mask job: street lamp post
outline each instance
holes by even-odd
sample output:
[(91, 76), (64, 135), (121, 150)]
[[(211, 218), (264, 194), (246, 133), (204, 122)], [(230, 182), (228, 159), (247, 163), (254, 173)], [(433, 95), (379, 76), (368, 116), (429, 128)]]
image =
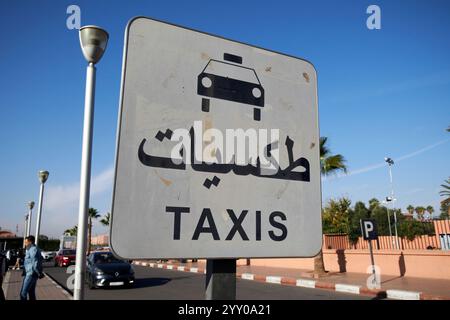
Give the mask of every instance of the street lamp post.
[(75, 274), (74, 291), (74, 300), (84, 300), (84, 286), (86, 263), (86, 253), (87, 223), (89, 203), (91, 164), (92, 142), (95, 89), (95, 78), (96, 70), (95, 65), (102, 57), (108, 41), (108, 33), (104, 30), (95, 26), (83, 26), (79, 32), (80, 42), (83, 54), (88, 63), (86, 81), (84, 116), (82, 151), (80, 182), (79, 214), (78, 219), (77, 242)]
[(39, 171), (38, 175), (40, 182), (40, 191), (38, 208), (38, 212), (36, 226), (35, 241), (36, 247), (38, 244), (40, 232), (40, 227), (42, 211), (43, 198), (44, 190), (44, 185), (47, 180), (49, 175), (49, 171), (40, 170), (42, 171)]
[(25, 248), (25, 239), (27, 236), (27, 228), (29, 216), (29, 214), (26, 214), (25, 217), (24, 225), (23, 236), (23, 248)]
[(385, 161), (388, 165), (389, 171), (390, 180), (391, 192), (391, 197), (387, 197), (386, 200), (392, 203), (392, 210), (394, 214), (394, 221), (395, 241), (395, 246), (398, 251), (399, 247), (399, 244), (397, 226), (397, 219), (396, 212), (394, 209), (394, 193), (393, 184), (392, 171), (392, 167), (394, 164), (394, 160), (386, 156)]
[(33, 201), (29, 201), (31, 202), (28, 202), (29, 213), (28, 214), (28, 219), (26, 231), (26, 236), (30, 236), (31, 229), (32, 211), (33, 207), (34, 209), (35, 202)]

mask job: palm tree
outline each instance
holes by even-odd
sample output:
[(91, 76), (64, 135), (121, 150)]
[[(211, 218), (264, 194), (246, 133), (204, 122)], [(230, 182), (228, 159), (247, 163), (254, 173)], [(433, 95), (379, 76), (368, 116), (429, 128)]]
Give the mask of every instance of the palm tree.
[[(332, 155), (327, 143), (328, 137), (320, 137), (320, 161), (321, 173), (324, 177), (335, 173), (342, 172), (347, 173), (347, 168), (345, 164), (346, 160), (341, 154)], [(314, 262), (314, 273), (318, 274), (322, 274), (326, 273), (324, 263), (322, 250), (320, 250), (319, 254), (315, 257)]]
[(74, 226), (74, 227), (70, 229), (66, 229), (64, 232), (64, 234), (69, 234), (71, 236), (76, 236), (77, 234), (77, 226)]
[(88, 250), (87, 254), (89, 255), (90, 254), (91, 244), (92, 224), (94, 222), (91, 220), (96, 219), (98, 219), (100, 216), (97, 209), (93, 208), (89, 208), (88, 215), (89, 220), (88, 223)]
[(371, 212), (376, 208), (380, 206), (380, 201), (378, 199), (374, 198), (373, 198), (368, 201), (369, 205), (369, 211), (371, 211)]
[(414, 212), (414, 207), (412, 205), (408, 205), (406, 209), (407, 209), (408, 212), (411, 216)]
[(445, 183), (440, 186), (444, 189), (439, 192), (441, 196), (448, 197), (450, 197), (450, 176), (449, 179), (445, 180)]
[(423, 221), (423, 215), (425, 211), (425, 208), (421, 206), (419, 206), (415, 208), (415, 212), (417, 213), (418, 217), (419, 220), (422, 221)]
[(342, 171), (345, 173), (347, 172), (347, 168), (345, 164), (346, 161), (342, 155), (338, 154), (332, 156), (330, 150), (326, 144), (328, 139), (327, 137), (320, 137), (320, 160), (321, 174), (326, 176), (337, 173), (337, 172)]
[(110, 213), (108, 213), (110, 212), (106, 213), (102, 219), (100, 221), (101, 224), (105, 226), (109, 226), (110, 222)]
[(429, 220), (431, 220), (432, 216), (432, 215), (434, 212), (434, 208), (430, 205), (428, 206), (427, 206), (425, 210), (428, 212), (429, 216)]

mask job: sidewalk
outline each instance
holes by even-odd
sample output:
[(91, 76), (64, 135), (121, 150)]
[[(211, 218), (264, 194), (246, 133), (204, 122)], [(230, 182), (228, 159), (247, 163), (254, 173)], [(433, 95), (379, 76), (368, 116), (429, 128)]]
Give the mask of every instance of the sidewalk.
[[(242, 279), (287, 285), (299, 286), (311, 288), (317, 288), (349, 293), (377, 296), (382, 298), (385, 297), (394, 299), (417, 300), (450, 300), (450, 279), (431, 279), (407, 277), (400, 277), (385, 275), (381, 275), (381, 289), (367, 289), (366, 282), (370, 274), (350, 273), (330, 273), (325, 276), (318, 279), (313, 278), (310, 270), (304, 270), (288, 268), (280, 268), (257, 266), (237, 266), (237, 277)], [(205, 273), (206, 268), (204, 263), (188, 263), (182, 264), (175, 261), (171, 262), (158, 263), (151, 261), (135, 261), (134, 263), (138, 265), (143, 265), (156, 268), (162, 268), (183, 271)]]
[[(47, 275), (43, 278), (38, 280), (36, 288), (36, 296), (37, 300), (71, 300), (71, 296), (51, 279)], [(5, 294), (6, 300), (20, 300), (20, 291), (22, 284), (23, 277), (22, 276), (22, 270), (9, 270), (6, 275), (2, 286)]]

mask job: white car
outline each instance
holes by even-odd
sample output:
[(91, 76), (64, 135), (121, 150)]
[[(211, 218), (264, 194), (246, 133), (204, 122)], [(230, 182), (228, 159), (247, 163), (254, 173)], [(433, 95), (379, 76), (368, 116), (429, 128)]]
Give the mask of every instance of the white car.
[(56, 254), (54, 251), (42, 251), (41, 254), (44, 260), (47, 261), (51, 260), (55, 258)]

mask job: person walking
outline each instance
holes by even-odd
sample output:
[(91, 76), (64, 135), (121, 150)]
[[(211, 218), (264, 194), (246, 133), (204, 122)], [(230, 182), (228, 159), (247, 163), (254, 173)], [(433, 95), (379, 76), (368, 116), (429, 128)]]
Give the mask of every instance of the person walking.
[(7, 258), (6, 264), (7, 268), (10, 266), (12, 257), (12, 253), (10, 249), (8, 251), (7, 249), (6, 256), (6, 260)]
[(24, 277), (20, 294), (20, 300), (27, 300), (28, 296), (30, 300), (36, 300), (35, 290), (37, 281), (38, 279), (43, 278), (42, 267), (42, 257), (40, 249), (35, 245), (35, 236), (28, 236), (25, 240), (26, 250), (26, 254), (25, 254), (23, 275)]
[(23, 258), (23, 254), (21, 249), (18, 249), (16, 252), (16, 260), (15, 264), (13, 268), (13, 270), (20, 270), (21, 262), (21, 261)]

